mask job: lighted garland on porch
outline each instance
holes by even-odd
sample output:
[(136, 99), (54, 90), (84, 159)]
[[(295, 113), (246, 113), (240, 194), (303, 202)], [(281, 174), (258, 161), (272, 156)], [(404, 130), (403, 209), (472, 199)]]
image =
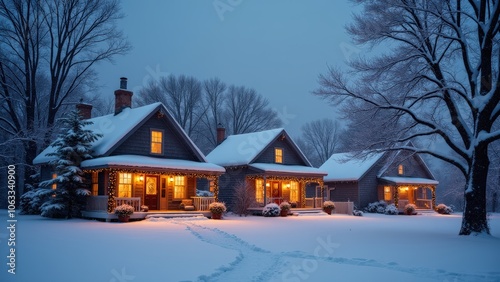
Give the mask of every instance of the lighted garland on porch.
[(394, 194), (394, 203), (395, 207), (398, 207), (398, 202), (399, 198), (398, 191), (397, 187), (392, 187), (394, 191), (393, 196)]
[(114, 211), (115, 207), (115, 198), (116, 178), (116, 171), (114, 170), (110, 170), (109, 173), (109, 177), (108, 196), (108, 213), (112, 213)]
[(430, 188), (432, 189), (432, 205), (433, 209), (436, 209), (436, 198), (435, 187)]

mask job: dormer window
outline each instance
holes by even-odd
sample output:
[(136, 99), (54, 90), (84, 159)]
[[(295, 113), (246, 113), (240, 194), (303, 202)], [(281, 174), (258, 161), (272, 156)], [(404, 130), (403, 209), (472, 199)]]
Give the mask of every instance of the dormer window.
[(404, 167), (401, 163), (398, 167), (398, 175), (403, 175), (404, 173)]
[(283, 163), (283, 149), (281, 148), (275, 148), (275, 163)]
[(163, 132), (159, 130), (151, 130), (151, 153), (154, 154), (162, 154), (163, 152)]

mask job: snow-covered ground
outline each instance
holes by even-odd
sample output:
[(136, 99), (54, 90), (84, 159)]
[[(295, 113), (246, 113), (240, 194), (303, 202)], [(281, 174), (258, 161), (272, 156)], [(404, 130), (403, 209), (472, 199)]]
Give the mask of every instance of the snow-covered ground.
[(465, 237), (457, 235), (461, 221), (460, 214), (449, 215), (427, 214), (415, 216), (395, 216), (367, 214), (363, 217), (340, 215), (297, 216), (282, 218), (247, 217), (227, 216), (222, 220), (194, 219), (152, 219), (138, 222), (122, 223), (109, 223), (87, 220), (52, 220), (34, 216), (18, 216), (15, 234), (16, 244), (16, 275), (8, 274), (8, 239), (10, 235), (7, 222), (6, 211), (2, 210), (0, 214), (4, 227), (0, 228), (1, 272), (0, 281), (99, 281), (114, 282), (137, 281), (448, 281), (500, 281), (500, 214), (491, 215), (490, 225), (493, 236), (473, 236)]

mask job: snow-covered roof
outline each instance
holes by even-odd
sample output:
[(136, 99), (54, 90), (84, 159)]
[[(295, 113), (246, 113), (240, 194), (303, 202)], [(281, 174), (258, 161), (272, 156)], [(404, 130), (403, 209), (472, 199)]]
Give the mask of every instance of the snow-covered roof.
[[(116, 146), (120, 142), (124, 140), (124, 137), (144, 122), (153, 114), (163, 108), (163, 112), (170, 116), (170, 119), (176, 126), (183, 138), (203, 161), (207, 160), (198, 148), (187, 135), (179, 124), (175, 120), (161, 102), (151, 104), (136, 108), (125, 108), (118, 115), (111, 114), (87, 120), (93, 123), (84, 127), (91, 130), (95, 133), (103, 135), (92, 144), (93, 156), (97, 157), (109, 154), (110, 150)], [(46, 155), (55, 151), (55, 147), (49, 146), (34, 159), (33, 164), (42, 164), (47, 163), (54, 158)]]
[(191, 161), (187, 160), (171, 159), (159, 158), (136, 155), (121, 155), (117, 156), (102, 157), (83, 161), (80, 166), (85, 169), (114, 167), (145, 168), (165, 169), (179, 171), (197, 171), (208, 172), (223, 173), (226, 171), (223, 167), (210, 163)]
[(323, 176), (328, 173), (317, 168), (307, 166), (293, 165), (286, 165), (270, 163), (254, 163), (248, 166), (267, 172), (287, 174), (295, 174), (310, 175), (319, 176), (317, 175)]
[(272, 141), (276, 139), (279, 134), (284, 131), (283, 127), (282, 128), (274, 129), (257, 132), (233, 135), (228, 137), (210, 153), (206, 157), (208, 161), (223, 166), (233, 166), (250, 164)]
[(358, 181), (378, 160), (382, 157), (384, 153), (377, 153), (371, 154), (363, 158), (355, 158), (352, 153), (340, 153), (336, 154), (333, 154), (319, 169), (328, 173), (324, 178), (324, 182), (333, 181)]
[(380, 179), (388, 182), (400, 185), (401, 184), (417, 184), (432, 185), (436, 185), (440, 183), (436, 180), (424, 178), (408, 177), (381, 177)]

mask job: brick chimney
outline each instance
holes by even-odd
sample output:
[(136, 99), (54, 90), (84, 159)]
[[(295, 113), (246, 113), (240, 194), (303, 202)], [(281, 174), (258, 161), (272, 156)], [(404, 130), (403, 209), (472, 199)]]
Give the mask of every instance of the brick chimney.
[(225, 134), (225, 130), (224, 126), (220, 123), (218, 123), (217, 128), (217, 145), (221, 144), (225, 139), (226, 138)]
[(83, 102), (81, 99), (80, 101), (77, 105), (76, 103), (76, 108), (80, 115), (82, 119), (90, 119), (91, 117), (91, 113), (93, 106), (89, 104), (83, 103)]
[(127, 88), (127, 78), (121, 76), (120, 81), (120, 89), (114, 91), (115, 99), (115, 115), (119, 114), (124, 108), (131, 108), (131, 101), (133, 93), (133, 92), (126, 90)]

